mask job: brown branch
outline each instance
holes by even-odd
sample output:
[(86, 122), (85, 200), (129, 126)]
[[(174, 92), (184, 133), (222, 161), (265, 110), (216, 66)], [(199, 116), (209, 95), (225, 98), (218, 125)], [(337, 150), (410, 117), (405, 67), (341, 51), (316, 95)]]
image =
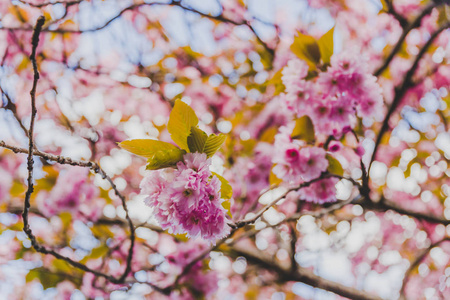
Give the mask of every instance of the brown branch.
[[(242, 220), (230, 225), (233, 228), (240, 228), (253, 223), (259, 218), (268, 210), (273, 206), (286, 197), (288, 193), (310, 186), (313, 183), (320, 180), (333, 177), (337, 178), (344, 179), (351, 181), (355, 186), (359, 186), (359, 183), (350, 178), (347, 178), (333, 174), (324, 173), (319, 177), (310, 181), (302, 183), (298, 186), (289, 189), (281, 195), (273, 200), (267, 205), (264, 207), (251, 218)], [(258, 197), (257, 202), (261, 198), (264, 194), (262, 194)]]
[[(432, 9), (438, 6), (439, 4), (433, 2), (425, 8), (416, 18), (416, 19), (411, 22), (409, 26), (406, 27), (396, 44), (384, 62), (384, 64), (377, 69), (374, 73), (374, 76), (378, 76), (382, 74), (387, 68), (392, 60), (399, 51), (409, 32), (413, 29), (419, 27), (423, 18), (430, 13), (431, 13)], [(393, 8), (392, 11), (390, 9), (389, 13), (393, 13)]]
[[(229, 238), (235, 233), (236, 229), (233, 229), (228, 236), (227, 236), (223, 238), (219, 241), (212, 247), (204, 251), (196, 257), (189, 263), (184, 267), (182, 271), (176, 278), (172, 286), (176, 287), (177, 286), (180, 279), (187, 274), (192, 267), (199, 261), (203, 259), (206, 255), (213, 251), (223, 244)], [(169, 287), (166, 289), (170, 289), (170, 285)]]
[[(95, 28), (80, 30), (56, 29), (51, 29), (45, 28), (41, 31), (56, 33), (76, 33), (93, 32), (101, 30), (108, 26), (117, 19), (121, 17), (125, 12), (138, 8), (142, 6), (175, 6), (179, 7), (184, 10), (192, 12), (204, 17), (214, 20), (235, 25), (238, 26), (243, 25), (248, 27), (252, 32), (255, 36), (257, 40), (271, 56), (273, 59), (275, 52), (275, 50), (271, 48), (263, 41), (261, 39), (252, 26), (249, 21), (245, 21), (237, 22), (231, 19), (226, 18), (221, 14), (216, 16), (210, 15), (189, 7), (182, 5), (180, 1), (172, 1), (168, 3), (155, 2), (151, 3), (144, 3), (134, 4), (127, 7), (123, 9), (116, 15), (100, 26)], [(29, 31), (33, 29), (30, 27), (1, 27), (0, 30), (22, 30)]]
[[(297, 214), (295, 214), (285, 220), (284, 221), (294, 221), (298, 220), (301, 217), (307, 215), (311, 216), (315, 218), (320, 218), (328, 214), (340, 209), (349, 204), (358, 204), (364, 200), (365, 198), (358, 194), (355, 198), (351, 198), (347, 200), (343, 201), (339, 201), (329, 206), (316, 211), (311, 211), (301, 212)], [(280, 225), (283, 221), (282, 221), (282, 222), (276, 224), (276, 226)]]
[(68, 6), (69, 6), (81, 3), (82, 2), (86, 0), (82, 0), (64, 1), (46, 2), (38, 4), (34, 4), (26, 1), (24, 0), (17, 0), (23, 4), (25, 4), (33, 7), (40, 8), (51, 5), (60, 4), (64, 4)]
[(169, 3), (165, 5), (177, 6), (183, 9), (184, 10), (192, 12), (204, 17), (214, 20), (239, 26), (243, 25), (248, 27), (252, 32), (257, 40), (271, 56), (273, 58), (275, 54), (275, 53), (274, 49), (270, 48), (259, 36), (256, 32), (252, 25), (251, 26), (250, 22), (244, 20), (240, 22), (235, 21), (224, 17), (222, 13), (216, 16), (211, 15), (204, 13), (192, 8), (182, 5), (180, 1), (172, 1)]
[(440, 216), (431, 215), (426, 213), (416, 211), (400, 206), (394, 202), (388, 200), (383, 198), (378, 202), (364, 202), (360, 203), (364, 208), (379, 211), (383, 211), (392, 210), (398, 213), (412, 217), (417, 219), (426, 221), (432, 223), (438, 224), (449, 225), (450, 224), (450, 220)]
[(27, 235), (31, 241), (33, 247), (39, 252), (44, 249), (38, 244), (29, 225), (28, 214), (30, 206), (30, 197), (34, 190), (33, 181), (33, 167), (34, 163), (33, 156), (34, 142), (33, 138), (35, 118), (37, 113), (36, 106), (36, 93), (37, 83), (39, 79), (39, 73), (37, 68), (36, 55), (36, 51), (39, 41), (39, 35), (46, 18), (42, 16), (37, 20), (32, 37), (32, 52), (30, 56), (30, 59), (32, 63), (34, 76), (32, 88), (30, 92), (31, 98), (31, 118), (29, 130), (29, 142), (27, 162), (28, 175), (27, 182), (28, 187), (25, 196), (23, 213), (22, 214), (24, 225), (23, 230)]
[(297, 272), (298, 268), (298, 266), (295, 257), (296, 252), (297, 236), (296, 230), (295, 226), (291, 225), (290, 226), (291, 236), (290, 245), (290, 249), (291, 253), (290, 254), (291, 266), (290, 271), (294, 273), (295, 272)]
[(450, 237), (446, 237), (432, 244), (427, 248), (413, 261), (408, 269), (405, 273), (405, 274), (400, 291), (400, 299), (405, 300), (406, 298), (405, 293), (405, 289), (408, 282), (411, 274), (414, 269), (423, 261), (428, 254), (433, 248), (438, 246), (442, 243), (448, 241), (450, 241)]
[(398, 13), (395, 9), (393, 5), (393, 1), (391, 1), (385, 0), (385, 1), (387, 4), (388, 8), (387, 13), (391, 14), (400, 24), (403, 29), (407, 28), (408, 24), (408, 23), (407, 19)]
[[(131, 270), (131, 263), (133, 254), (133, 250), (135, 241), (135, 228), (131, 219), (129, 216), (125, 198), (118, 190), (116, 186), (113, 181), (97, 163), (89, 161), (74, 160), (70, 158), (46, 153), (35, 149), (32, 151), (32, 155), (38, 156), (43, 158), (47, 160), (56, 162), (60, 164), (65, 164), (69, 165), (82, 167), (86, 167), (92, 170), (96, 173), (100, 175), (109, 182), (115, 193), (120, 199), (124, 208), (126, 215), (126, 221), (130, 230), (130, 237), (131, 243), (127, 259), (127, 266), (124, 272), (120, 278), (117, 282), (119, 283), (124, 282), (126, 276)], [(30, 151), (26, 149), (9, 145), (4, 142), (0, 140), (0, 147), (8, 149), (16, 153), (26, 153), (30, 155)]]
[(316, 288), (328, 291), (347, 298), (358, 300), (380, 300), (381, 298), (356, 289), (351, 287), (345, 286), (339, 283), (328, 280), (316, 275), (311, 271), (300, 267), (296, 272), (292, 272), (289, 268), (284, 267), (276, 263), (269, 258), (265, 257), (259, 253), (251, 253), (245, 249), (234, 247), (229, 252), (230, 255), (235, 257), (242, 256), (246, 258), (250, 262), (261, 266), (270, 271), (275, 272), (278, 276), (279, 280), (286, 282), (293, 281), (301, 282)]
[(420, 61), (425, 54), (428, 50), (434, 41), (439, 35), (440, 33), (450, 27), (450, 22), (448, 22), (443, 25), (431, 35), (429, 39), (419, 52), (414, 61), (413, 64), (406, 74), (404, 79), (401, 85), (395, 89), (395, 96), (393, 101), (384, 119), (379, 133), (376, 140), (369, 166), (369, 172), (373, 162), (376, 156), (378, 148), (384, 135), (389, 128), (389, 121), (391, 117), (401, 102), (408, 89), (409, 89), (412, 83), (412, 78), (418, 66)]
[(10, 97), (0, 86), (0, 93), (1, 93), (5, 96), (7, 101), (8, 101), (7, 105), (3, 106), (4, 109), (11, 111), (11, 112), (16, 120), (19, 124), (20, 127), (27, 137), (28, 136), (29, 136), (28, 130), (23, 124), (20, 119), (20, 118), (17, 113), (17, 109), (16, 105), (12, 100)]
[[(282, 224), (297, 221), (303, 216), (307, 215), (311, 216), (315, 218), (320, 218), (335, 211), (340, 209), (345, 206), (349, 204), (357, 204), (364, 199), (364, 198), (359, 195), (354, 198), (349, 199), (344, 201), (340, 201), (333, 204), (328, 207), (324, 207), (319, 210), (313, 211), (306, 211), (295, 214), (277, 223), (263, 228), (263, 229), (268, 228), (276, 228)], [(256, 235), (260, 230), (253, 229), (252, 231), (248, 231), (232, 240), (229, 244), (230, 245), (236, 244), (239, 241), (243, 239), (252, 237)]]
[(46, 19), (42, 16), (37, 20), (33, 33), (31, 42), (32, 46), (32, 51), (30, 58), (32, 63), (34, 76), (32, 88), (30, 92), (31, 98), (31, 116), (30, 127), (28, 131), (29, 135), (29, 145), (28, 150), (10, 146), (0, 140), (0, 146), (10, 149), (17, 153), (28, 153), (27, 164), (28, 173), (27, 184), (28, 188), (25, 194), (24, 207), (22, 215), (24, 225), (23, 230), (29, 238), (34, 249), (43, 254), (49, 254), (59, 259), (61, 259), (78, 268), (104, 278), (114, 283), (120, 284), (125, 282), (125, 279), (131, 269), (131, 264), (135, 239), (134, 227), (127, 208), (125, 197), (120, 194), (116, 186), (112, 180), (96, 163), (88, 162), (75, 162), (67, 158), (44, 154), (39, 152), (45, 158), (52, 158), (59, 162), (66, 162), (70, 164), (92, 168), (110, 183), (116, 194), (121, 199), (126, 215), (126, 219), (130, 228), (130, 238), (131, 242), (127, 259), (127, 264), (124, 272), (121, 277), (117, 279), (111, 276), (89, 268), (83, 264), (73, 260), (58, 253), (39, 244), (30, 227), (29, 222), (30, 198), (34, 190), (33, 179), (33, 167), (34, 163), (33, 156), (35, 152), (33, 135), (34, 131), (34, 125), (37, 113), (36, 104), (36, 92), (39, 75), (36, 58), (36, 52), (39, 42), (39, 36)]
[(59, 259), (61, 259), (78, 268), (84, 271), (93, 273), (97, 276), (103, 277), (112, 281), (116, 281), (113, 277), (91, 269), (84, 265), (60, 254), (39, 244), (30, 227), (28, 216), (30, 208), (30, 197), (34, 190), (33, 181), (33, 170), (34, 160), (33, 162), (34, 144), (33, 135), (34, 129), (34, 125), (37, 112), (36, 107), (36, 91), (39, 74), (37, 67), (36, 56), (36, 51), (39, 41), (39, 35), (46, 18), (42, 16), (38, 18), (32, 37), (32, 51), (30, 58), (32, 62), (34, 75), (33, 85), (30, 93), (31, 97), (31, 104), (32, 108), (31, 113), (31, 118), (29, 132), (29, 143), (27, 163), (28, 174), (27, 183), (28, 187), (25, 196), (23, 213), (22, 214), (24, 226), (23, 230), (29, 238), (34, 249), (43, 254), (49, 254)]

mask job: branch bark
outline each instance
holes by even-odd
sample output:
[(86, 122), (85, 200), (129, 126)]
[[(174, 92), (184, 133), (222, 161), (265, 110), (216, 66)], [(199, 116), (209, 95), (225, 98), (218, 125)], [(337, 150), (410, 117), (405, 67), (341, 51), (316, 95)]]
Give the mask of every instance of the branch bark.
[(250, 262), (264, 267), (268, 270), (276, 273), (281, 281), (287, 282), (290, 281), (295, 281), (304, 283), (313, 287), (329, 291), (341, 296), (356, 300), (381, 300), (381, 298), (377, 296), (371, 295), (363, 291), (334, 282), (323, 278), (304, 268), (298, 268), (297, 272), (293, 272), (288, 268), (284, 267), (258, 253), (251, 253), (245, 249), (239, 248), (235, 246), (231, 249), (229, 254), (234, 257), (243, 256)]
[[(39, 78), (39, 73), (36, 58), (36, 52), (39, 42), (39, 37), (46, 19), (42, 16), (37, 19), (33, 33), (31, 42), (32, 46), (32, 51), (30, 57), (33, 68), (33, 81), (32, 88), (30, 92), (31, 100), (31, 117), (30, 126), (28, 132), (29, 145), (28, 150), (7, 145), (2, 141), (0, 141), (0, 146), (10, 149), (17, 153), (27, 153), (27, 168), (28, 172), (27, 183), (27, 189), (25, 194), (24, 207), (22, 215), (24, 225), (23, 230), (29, 238), (34, 249), (43, 254), (49, 254), (59, 259), (61, 259), (78, 268), (104, 278), (114, 283), (120, 284), (125, 282), (125, 279), (131, 269), (131, 263), (133, 255), (133, 251), (135, 240), (134, 224), (129, 216), (125, 198), (118, 190), (111, 178), (107, 176), (103, 170), (97, 164), (90, 162), (75, 162), (70, 159), (46, 154), (35, 150), (33, 134), (35, 121), (37, 113), (36, 104), (36, 91)], [(42, 157), (55, 159), (59, 162), (67, 162), (70, 164), (92, 168), (109, 181), (117, 196), (121, 199), (126, 215), (126, 219), (130, 229), (130, 238), (131, 242), (128, 255), (126, 268), (123, 274), (118, 278), (100, 272), (89, 268), (85, 265), (73, 260), (58, 253), (39, 244), (31, 229), (29, 222), (30, 200), (32, 194), (34, 190), (33, 177), (34, 160), (33, 156), (35, 152), (39, 153)]]
[(411, 86), (412, 82), (412, 78), (417, 68), (420, 61), (425, 54), (428, 50), (434, 41), (439, 35), (443, 31), (450, 27), (450, 22), (448, 22), (443, 25), (431, 35), (429, 39), (426, 43), (421, 49), (414, 61), (412, 65), (406, 74), (404, 79), (401, 85), (395, 89), (395, 96), (393, 101), (384, 119), (379, 133), (377, 137), (372, 155), (369, 166), (369, 172), (373, 162), (376, 156), (378, 148), (384, 135), (389, 128), (389, 122), (391, 117), (398, 107), (407, 91)]
[[(408, 34), (411, 30), (420, 26), (422, 20), (426, 15), (430, 14), (433, 9), (440, 4), (433, 2), (427, 6), (409, 25), (404, 27), (405, 28), (402, 34), (394, 47), (384, 62), (382, 66), (381, 66), (374, 72), (374, 76), (380, 76), (387, 68), (392, 60), (399, 51)], [(395, 12), (393, 9), (392, 5), (390, 5), (390, 9), (392, 7), (392, 11), (390, 10), (389, 13)], [(395, 14), (392, 15), (396, 16)]]
[(413, 261), (408, 269), (405, 273), (405, 274), (400, 292), (400, 299), (402, 300), (406, 300), (405, 289), (409, 279), (412, 271), (423, 261), (428, 254), (433, 248), (438, 246), (442, 243), (450, 240), (448, 237), (443, 239), (432, 244), (426, 249)]

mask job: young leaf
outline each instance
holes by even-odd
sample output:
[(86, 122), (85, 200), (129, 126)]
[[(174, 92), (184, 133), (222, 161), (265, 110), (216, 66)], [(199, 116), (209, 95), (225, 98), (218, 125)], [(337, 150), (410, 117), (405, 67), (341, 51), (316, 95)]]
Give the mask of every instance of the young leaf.
[(231, 207), (231, 200), (226, 201), (222, 202), (222, 206), (226, 211), (227, 209), (227, 213), (230, 217), (231, 218), (232, 218)]
[(327, 153), (326, 157), (329, 163), (328, 169), (327, 169), (329, 173), (334, 174), (339, 176), (343, 176), (344, 172), (344, 171), (339, 161), (330, 155), (328, 154)]
[(278, 185), (282, 183), (283, 181), (283, 180), (279, 178), (273, 173), (273, 167), (274, 169), (275, 165), (273, 165), (270, 172), (269, 179), (269, 184), (272, 185)]
[(285, 87), (282, 81), (282, 69), (278, 70), (273, 76), (267, 83), (267, 85), (273, 85), (275, 86), (275, 90), (273, 96), (276, 96), (280, 94), (284, 91), (285, 91)]
[(311, 36), (303, 34), (298, 31), (298, 36), (295, 37), (293, 43), (290, 48), (293, 53), (306, 62), (311, 69), (315, 69), (317, 65), (320, 61), (321, 56), (320, 51), (318, 44), (315, 39)]
[(278, 132), (278, 127), (276, 126), (272, 126), (264, 130), (259, 139), (262, 142), (273, 143), (275, 136)]
[(226, 135), (222, 134), (217, 135), (213, 134), (211, 134), (207, 139), (206, 141), (202, 152), (207, 154), (207, 158), (213, 156), (226, 140)]
[(232, 188), (228, 181), (225, 178), (218, 174), (214, 172), (211, 173), (214, 175), (220, 180), (221, 184), (221, 197), (225, 199), (230, 199), (232, 196)]
[(42, 285), (44, 289), (44, 290), (49, 288), (54, 287), (60, 282), (64, 281), (65, 279), (64, 275), (61, 276), (61, 275), (50, 272), (49, 270), (43, 267), (41, 267), (30, 270), (26, 276), (26, 282), (30, 282), (36, 278), (39, 280)]
[(182, 234), (180, 234), (170, 233), (169, 230), (168, 230), (164, 231), (164, 232), (174, 237), (177, 241), (182, 242), (187, 242), (189, 239), (186, 233)]
[(156, 152), (160, 151), (164, 151), (178, 149), (177, 147), (169, 143), (164, 142), (150, 139), (136, 139), (132, 140), (127, 140), (120, 143), (119, 144), (120, 147), (134, 154), (148, 158), (151, 158)]
[(323, 63), (328, 64), (330, 63), (330, 59), (333, 53), (333, 45), (334, 45), (333, 41), (334, 31), (334, 26), (317, 41), (320, 50), (321, 58), (323, 62)]
[(173, 108), (170, 114), (168, 125), (168, 130), (171, 135), (172, 140), (179, 146), (184, 150), (189, 151), (189, 148), (187, 143), (187, 139), (191, 131), (191, 127), (195, 127), (198, 123), (198, 119), (194, 111), (185, 103), (180, 100), (176, 100)]
[(183, 150), (178, 148), (175, 148), (175, 149), (160, 151), (154, 153), (153, 156), (148, 159), (148, 163), (146, 167), (146, 169), (151, 170), (156, 170), (169, 167), (175, 166), (177, 162), (181, 161), (183, 159), (183, 155), (187, 152)]
[(205, 143), (207, 141), (208, 137), (206, 133), (200, 129), (196, 127), (191, 127), (191, 132), (187, 139), (187, 142), (190, 152), (198, 152), (202, 153), (204, 149)]
[(294, 139), (299, 139), (303, 140), (307, 142), (314, 142), (315, 137), (314, 126), (310, 118), (306, 115), (296, 120), (295, 126), (291, 136)]

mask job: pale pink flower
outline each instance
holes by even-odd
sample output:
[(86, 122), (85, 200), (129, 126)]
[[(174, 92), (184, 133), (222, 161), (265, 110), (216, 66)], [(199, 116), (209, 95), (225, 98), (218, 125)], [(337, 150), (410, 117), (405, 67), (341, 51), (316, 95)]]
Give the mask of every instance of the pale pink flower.
[(334, 178), (328, 178), (322, 179), (311, 184), (307, 187), (303, 188), (299, 190), (299, 195), (301, 199), (310, 202), (321, 204), (328, 202), (332, 202), (336, 201), (336, 188), (335, 186), (339, 180), (333, 177)]
[(76, 167), (72, 167), (61, 171), (56, 183), (50, 192), (42, 191), (37, 195), (36, 201), (39, 208), (45, 215), (49, 217), (64, 212), (69, 212), (75, 214), (79, 214), (80, 205), (90, 202), (97, 196), (98, 192), (97, 188), (88, 182), (87, 182), (89, 170), (85, 168)]
[(141, 194), (146, 195), (145, 203), (153, 208), (153, 215), (163, 229), (168, 229), (170, 233), (181, 234), (187, 233), (188, 237), (195, 238), (199, 237), (214, 244), (217, 239), (227, 236), (230, 232), (230, 228), (227, 224), (226, 217), (226, 211), (222, 206), (223, 199), (220, 194), (221, 182), (215, 175), (214, 177), (209, 169), (211, 162), (204, 153), (189, 153), (184, 156), (184, 161), (177, 163), (177, 169), (171, 171), (165, 170), (158, 170), (149, 172), (144, 178), (141, 183)]
[(328, 168), (328, 161), (325, 156), (327, 154), (323, 148), (315, 147), (308, 147), (300, 149), (299, 153), (300, 156), (299, 161), (301, 171), (301, 175), (304, 181), (309, 181), (313, 179), (318, 178), (321, 174), (323, 172)]
[(288, 88), (292, 85), (294, 85), (303, 79), (307, 76), (309, 67), (308, 66), (305, 61), (296, 58), (288, 61), (287, 66), (285, 66), (282, 70), (282, 80), (284, 85)]

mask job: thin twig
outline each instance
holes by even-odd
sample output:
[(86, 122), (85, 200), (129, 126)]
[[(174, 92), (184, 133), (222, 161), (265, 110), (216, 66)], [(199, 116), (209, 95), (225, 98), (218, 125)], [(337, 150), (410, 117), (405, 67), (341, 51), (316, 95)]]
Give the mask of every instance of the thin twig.
[[(325, 173), (323, 175), (317, 178), (307, 182), (305, 182), (295, 187), (290, 188), (281, 195), (273, 200), (267, 205), (264, 207), (252, 217), (248, 219), (244, 220), (238, 221), (234, 224), (229, 225), (233, 228), (240, 228), (253, 223), (259, 218), (268, 210), (273, 206), (286, 197), (290, 192), (298, 190), (309, 186), (315, 182), (319, 181), (323, 179), (335, 177), (336, 178), (345, 179), (351, 181), (354, 185), (359, 186), (359, 183), (350, 178), (347, 178), (333, 174)], [(258, 201), (264, 194), (259, 196)]]
[[(80, 30), (58, 29), (53, 29), (45, 28), (42, 30), (46, 32), (59, 33), (77, 33), (94, 32), (99, 31), (109, 26), (113, 22), (122, 16), (126, 12), (138, 8), (142, 6), (175, 6), (179, 7), (184, 10), (192, 12), (204, 17), (214, 20), (239, 26), (241, 25), (246, 26), (250, 29), (255, 36), (257, 40), (271, 56), (273, 59), (275, 52), (275, 50), (269, 47), (259, 36), (249, 21), (245, 21), (238, 22), (231, 19), (226, 18), (221, 14), (216, 16), (210, 15), (189, 7), (182, 5), (180, 1), (172, 1), (168, 3), (155, 2), (149, 3), (140, 3), (131, 5), (125, 8), (118, 12), (115, 16), (111, 18), (102, 25), (97, 27), (88, 29)], [(29, 31), (33, 29), (30, 27), (0, 27), (0, 30), (22, 30)]]
[[(112, 282), (119, 284), (125, 282), (125, 279), (131, 269), (131, 264), (135, 239), (134, 226), (128, 212), (125, 197), (120, 194), (116, 186), (112, 180), (96, 163), (88, 162), (77, 162), (76, 165), (92, 168), (104, 178), (108, 180), (117, 195), (121, 200), (126, 214), (126, 218), (130, 229), (130, 237), (131, 243), (127, 259), (127, 264), (124, 272), (121, 277), (117, 279), (111, 276), (89, 268), (82, 264), (58, 253), (39, 244), (30, 227), (29, 223), (30, 197), (34, 190), (33, 179), (33, 167), (34, 163), (33, 156), (35, 152), (33, 135), (34, 131), (34, 126), (37, 113), (36, 104), (36, 92), (39, 75), (36, 58), (36, 52), (39, 42), (39, 36), (46, 19), (42, 16), (37, 20), (32, 37), (32, 51), (30, 57), (32, 63), (34, 76), (32, 88), (30, 92), (31, 98), (31, 116), (30, 127), (28, 131), (29, 135), (29, 145), (28, 150), (9, 146), (0, 140), (0, 146), (10, 149), (17, 153), (24, 153), (28, 152), (27, 165), (28, 173), (27, 184), (28, 188), (25, 194), (24, 207), (22, 215), (24, 225), (23, 230), (29, 238), (34, 249), (40, 253), (53, 255), (56, 258), (64, 260), (73, 266), (85, 271), (90, 272), (98, 276), (103, 277)], [(63, 161), (71, 164), (76, 163), (70, 159), (44, 154), (44, 158), (52, 158), (59, 162)]]
[(98, 276), (115, 281), (115, 278), (91, 269), (84, 265), (67, 257), (61, 255), (53, 250), (44, 247), (38, 243), (36, 238), (33, 234), (29, 224), (28, 216), (30, 208), (30, 197), (34, 190), (33, 179), (33, 168), (34, 162), (33, 158), (34, 142), (33, 136), (35, 119), (37, 114), (36, 103), (36, 93), (37, 83), (39, 79), (39, 74), (36, 59), (36, 51), (39, 41), (39, 35), (46, 18), (42, 16), (38, 18), (32, 37), (32, 51), (30, 58), (32, 62), (34, 75), (33, 84), (30, 94), (31, 96), (31, 104), (32, 108), (31, 113), (31, 118), (29, 131), (29, 142), (27, 164), (28, 174), (27, 183), (28, 187), (25, 196), (24, 207), (22, 215), (24, 225), (23, 230), (29, 238), (34, 249), (40, 253), (53, 255), (56, 258), (64, 260), (73, 266), (85, 271), (90, 272)]
[(39, 79), (39, 74), (36, 59), (36, 51), (39, 41), (39, 35), (46, 19), (42, 16), (37, 20), (32, 37), (32, 52), (30, 57), (33, 67), (33, 72), (34, 74), (32, 88), (30, 92), (31, 98), (31, 117), (30, 126), (28, 131), (29, 135), (29, 142), (27, 162), (28, 176), (27, 181), (28, 187), (25, 196), (23, 213), (22, 214), (24, 226), (23, 230), (30, 239), (33, 247), (39, 252), (44, 249), (38, 244), (29, 225), (28, 214), (30, 206), (30, 197), (34, 190), (33, 181), (33, 168), (34, 162), (33, 157), (34, 141), (33, 139), (34, 125), (37, 112), (36, 105), (36, 93), (37, 83)]
[(431, 35), (429, 39), (419, 52), (414, 61), (413, 64), (406, 74), (403, 81), (401, 85), (395, 89), (395, 96), (393, 101), (384, 119), (379, 133), (376, 140), (369, 166), (369, 170), (368, 172), (370, 175), (370, 169), (375, 158), (377, 153), (378, 148), (384, 135), (389, 128), (389, 122), (391, 117), (401, 102), (402, 99), (412, 83), (412, 78), (415, 72), (418, 67), (420, 61), (425, 54), (428, 50), (434, 41), (439, 35), (440, 33), (450, 27), (450, 22), (448, 22), (443, 25)]
[[(201, 253), (185, 266), (182, 271), (176, 278), (172, 286), (175, 287), (177, 286), (181, 278), (186, 275), (189, 271), (197, 262), (201, 260), (212, 251), (213, 251), (222, 245), (227, 239), (231, 238), (236, 231), (236, 229), (232, 229), (229, 235), (223, 238), (210, 248), (207, 249)], [(170, 285), (169, 287), (166, 289), (170, 289)]]
[(404, 277), (400, 291), (400, 299), (404, 300), (405, 299), (406, 299), (405, 293), (405, 289), (410, 277), (411, 273), (425, 258), (432, 249), (438, 246), (442, 243), (448, 241), (450, 241), (450, 237), (446, 237), (432, 244), (427, 248), (411, 263), (409, 268), (408, 269), (405, 273)]
[(383, 211), (392, 210), (398, 213), (409, 216), (415, 218), (419, 220), (423, 220), (432, 223), (437, 224), (450, 225), (450, 220), (443, 217), (425, 213), (412, 210), (399, 205), (395, 202), (382, 198), (378, 203), (370, 202), (366, 202), (363, 204), (364, 208), (379, 211)]
[(297, 239), (297, 235), (295, 226), (291, 225), (290, 226), (291, 237), (290, 244), (290, 248), (291, 254), (290, 252), (291, 267), (290, 271), (294, 273), (295, 272), (298, 270), (298, 266), (295, 258), (296, 250)]
[(86, 167), (101, 175), (102, 178), (107, 180), (113, 189), (116, 195), (120, 198), (121, 202), (126, 214), (126, 220), (128, 224), (130, 231), (130, 237), (131, 243), (127, 259), (127, 266), (124, 272), (118, 281), (119, 282), (124, 282), (125, 278), (131, 270), (131, 263), (133, 255), (133, 250), (135, 242), (135, 228), (129, 214), (127, 206), (125, 197), (118, 191), (117, 187), (113, 181), (97, 163), (89, 161), (74, 160), (68, 157), (60, 156), (55, 155), (43, 152), (35, 149), (31, 152), (29, 150), (22, 148), (9, 145), (4, 142), (0, 140), (0, 147), (8, 149), (16, 153), (27, 153), (30, 157), (30, 152), (32, 155), (39, 156), (47, 160), (56, 162), (61, 164), (65, 164), (82, 167)]
[(406, 27), (396, 44), (384, 62), (383, 65), (378, 68), (374, 73), (374, 75), (378, 77), (380, 75), (384, 72), (384, 71), (389, 65), (392, 60), (399, 51), (406, 37), (411, 30), (420, 26), (422, 19), (431, 12), (433, 8), (438, 6), (440, 4), (438, 4), (433, 1), (430, 5), (429, 5), (417, 16), (415, 20), (411, 22), (409, 26)]
[(47, 2), (46, 2), (38, 4), (34, 4), (26, 1), (24, 0), (17, 0), (22, 3), (33, 7), (40, 8), (51, 5), (62, 4), (70, 6), (73, 5), (78, 4), (86, 0), (63, 1)]
[(246, 258), (249, 263), (253, 263), (264, 267), (268, 270), (277, 274), (280, 280), (285, 281), (295, 281), (304, 283), (313, 287), (325, 290), (350, 299), (361, 300), (381, 300), (381, 298), (373, 295), (371, 295), (366, 292), (350, 287), (342, 285), (342, 284), (325, 279), (315, 274), (311, 271), (301, 267), (295, 272), (291, 272), (291, 270), (276, 263), (255, 250), (251, 252), (247, 249), (239, 248), (235, 246), (229, 252), (230, 255), (235, 257), (242, 256)]
[(23, 124), (20, 119), (19, 115), (17, 113), (17, 109), (16, 105), (12, 100), (8, 94), (0, 87), (0, 92), (5, 96), (8, 103), (4, 106), (2, 108), (6, 109), (12, 112), (13, 115), (16, 120), (19, 124), (20, 127), (27, 137), (29, 136), (28, 130)]

